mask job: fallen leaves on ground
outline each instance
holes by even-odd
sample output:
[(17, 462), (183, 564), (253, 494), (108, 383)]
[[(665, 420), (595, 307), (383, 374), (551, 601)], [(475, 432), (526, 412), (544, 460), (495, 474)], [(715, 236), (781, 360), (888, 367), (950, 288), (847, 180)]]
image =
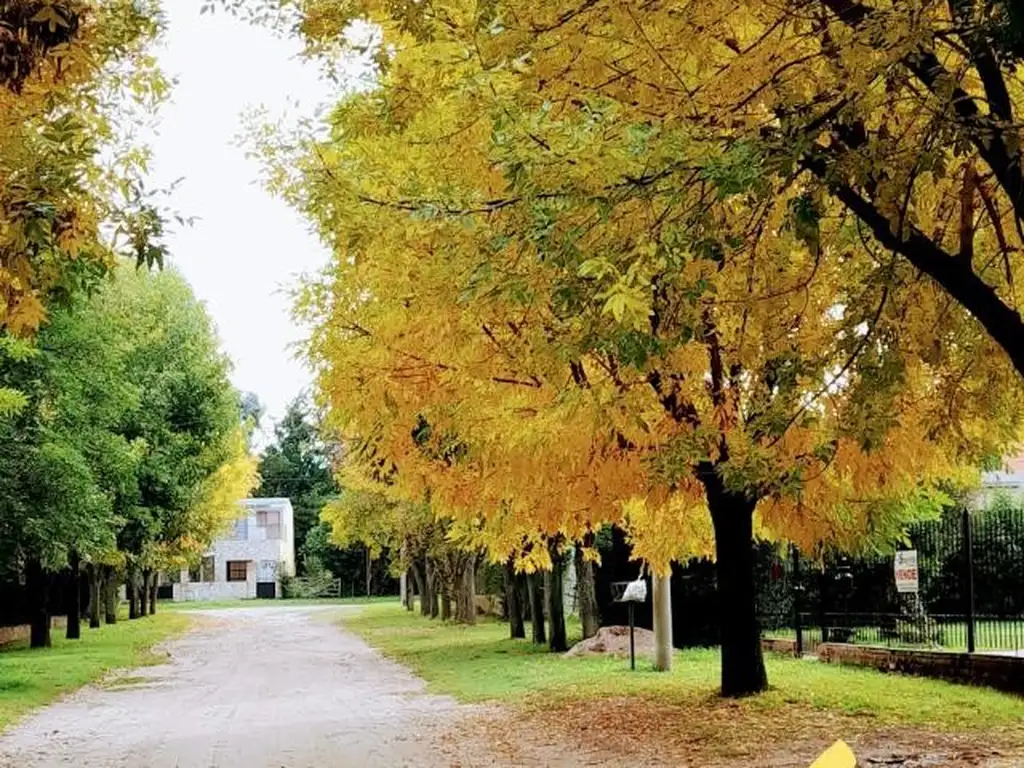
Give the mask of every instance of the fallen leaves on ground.
[(896, 766), (900, 768), (945, 768), (951, 766), (974, 766), (978, 768), (1007, 768), (1024, 764), (1024, 728), (946, 733), (906, 727), (879, 727), (869, 718), (823, 711), (795, 704), (769, 708), (759, 706), (755, 700), (731, 701), (707, 697), (680, 704), (640, 698), (613, 698), (559, 703), (553, 706), (489, 710), (461, 724), (455, 731), (442, 737), (439, 745), (455, 766), (517, 765), (608, 766), (665, 766), (701, 768), (737, 768), (744, 766), (779, 768), (807, 768), (818, 755), (838, 739), (844, 739), (856, 752), (860, 766)]

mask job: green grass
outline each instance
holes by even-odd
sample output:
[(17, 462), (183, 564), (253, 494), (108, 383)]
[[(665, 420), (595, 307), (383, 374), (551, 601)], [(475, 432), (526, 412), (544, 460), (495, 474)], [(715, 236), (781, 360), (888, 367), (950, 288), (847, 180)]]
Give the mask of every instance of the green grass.
[(62, 630), (52, 630), (53, 647), (48, 649), (29, 649), (22, 646), (0, 651), (0, 732), (34, 709), (45, 705), (59, 697), (89, 683), (99, 680), (112, 670), (160, 663), (164, 657), (151, 651), (154, 645), (174, 634), (185, 630), (191, 621), (187, 616), (159, 612), (154, 616), (134, 621), (125, 621), (93, 630), (83, 624), (81, 640), (66, 641)]
[(387, 604), (398, 605), (399, 601), (398, 596), (368, 597), (361, 597), (298, 599), (277, 600), (259, 599), (243, 599), (212, 601), (177, 602), (161, 601), (158, 605), (158, 615), (161, 610), (176, 612), (185, 612), (199, 610), (238, 608), (253, 608), (303, 606), (356, 605), (372, 605)]
[[(718, 651), (701, 649), (678, 651), (672, 673), (655, 673), (648, 661), (637, 659), (638, 670), (632, 673), (624, 659), (602, 656), (567, 658), (507, 637), (507, 625), (487, 621), (472, 627), (445, 625), (406, 612), (396, 605), (379, 605), (342, 619), (343, 625), (425, 679), (430, 690), (471, 702), (498, 701), (523, 704), (612, 696), (638, 696), (681, 705), (705, 704), (716, 699), (719, 670)], [(1017, 724), (1024, 718), (1024, 699), (986, 689), (802, 660), (770, 655), (766, 657), (771, 690), (763, 695), (739, 701), (735, 706), (752, 715), (796, 705), (824, 711), (873, 719), (880, 724), (922, 725), (957, 730)]]

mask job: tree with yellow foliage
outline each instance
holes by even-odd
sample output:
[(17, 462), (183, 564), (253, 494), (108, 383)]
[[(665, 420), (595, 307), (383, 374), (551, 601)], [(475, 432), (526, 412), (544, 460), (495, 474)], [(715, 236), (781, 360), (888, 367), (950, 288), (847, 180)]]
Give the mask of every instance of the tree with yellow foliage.
[(46, 316), (48, 303), (90, 286), (115, 266), (117, 253), (129, 255), (141, 264), (154, 265), (163, 260), (163, 220), (159, 205), (141, 183), (148, 156), (132, 137), (138, 124), (166, 97), (168, 86), (148, 48), (161, 31), (162, 19), (158, 0), (13, 0), (0, 6), (0, 311), (0, 329), (18, 336), (34, 334)]
[[(336, 251), (330, 271), (307, 291), (305, 309), (318, 324), (308, 347), (337, 430), (365, 442), (369, 460), (394, 464), (396, 492), (419, 499), (428, 487), (435, 509), (460, 521), (483, 521), (493, 552), (507, 552), (526, 531), (576, 538), (600, 522), (625, 520), (638, 556), (663, 573), (672, 559), (714, 552), (722, 605), (722, 692), (734, 696), (762, 690), (766, 684), (754, 606), (751, 542), (755, 534), (815, 548), (823, 541), (846, 548), (898, 538), (907, 522), (937, 504), (934, 483), (1018, 440), (1022, 389), (1004, 339), (970, 306), (864, 218), (845, 216), (835, 153), (821, 136), (796, 135), (774, 96), (784, 92), (796, 114), (823, 92), (816, 67), (832, 68), (830, 48), (873, 59), (876, 48), (838, 36), (846, 21), (797, 17), (789, 6), (653, 5), (640, 14), (624, 3), (343, 3), (309, 0), (303, 30), (321, 42), (363, 10), (383, 31), (381, 87), (339, 104), (328, 141), (302, 143), (297, 157), (266, 146), (277, 185), (316, 222)], [(924, 172), (888, 153), (874, 180), (862, 167), (842, 166), (865, 189), (898, 205), (905, 226), (939, 227), (952, 200), (971, 208), (961, 186), (936, 171), (959, 164), (950, 146), (934, 145), (935, 163)], [(976, 267), (1013, 257), (998, 231), (970, 224)], [(922, 138), (909, 108), (885, 101), (882, 88), (870, 118), (910, 121), (883, 134)], [(874, 81), (848, 83), (853, 64), (835, 86), (870, 95)], [(887, 182), (901, 175), (912, 195), (899, 197)], [(432, 431), (425, 441), (416, 431), (424, 419)]]

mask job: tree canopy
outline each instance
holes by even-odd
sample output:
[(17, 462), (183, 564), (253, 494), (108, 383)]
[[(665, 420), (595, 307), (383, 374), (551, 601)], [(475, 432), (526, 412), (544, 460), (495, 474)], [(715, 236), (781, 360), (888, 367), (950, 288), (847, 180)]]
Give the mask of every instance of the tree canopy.
[(33, 344), (9, 340), (0, 369), (2, 383), (24, 391), (27, 403), (19, 413), (0, 421), (0, 456), (5, 484), (0, 515), (0, 562), (6, 570), (31, 559), (51, 568), (61, 568), (72, 550), (94, 562), (127, 561), (131, 566), (160, 567), (197, 555), (241, 511), (238, 503), (255, 483), (255, 461), (248, 455), (235, 392), (227, 380), (227, 362), (219, 350), (210, 320), (184, 280), (171, 269), (152, 275), (125, 265), (91, 297), (78, 296), (56, 312)]
[(342, 44), (345, 25), (364, 14), (381, 28), (379, 88), (343, 99), (331, 117), (329, 138), (264, 144), (273, 183), (313, 220), (336, 253), (330, 269), (306, 291), (303, 307), (316, 326), (308, 347), (331, 426), (355, 445), (344, 484), (419, 502), (477, 532), (499, 560), (536, 535), (579, 537), (606, 522), (624, 521), (640, 557), (662, 572), (672, 559), (715, 551), (722, 603), (732, 606), (723, 633), (723, 691), (742, 694), (765, 686), (753, 604), (751, 539), (755, 534), (815, 549), (825, 542), (849, 548), (897, 540), (909, 520), (939, 511), (938, 484), (1018, 442), (1021, 425), (1021, 338), (1012, 278), (1020, 250), (1013, 169), (1020, 173), (1014, 16), (1001, 4), (938, 3), (889, 8), (843, 2), (651, 4), (642, 12), (611, 2), (309, 2), (290, 3), (314, 49)]

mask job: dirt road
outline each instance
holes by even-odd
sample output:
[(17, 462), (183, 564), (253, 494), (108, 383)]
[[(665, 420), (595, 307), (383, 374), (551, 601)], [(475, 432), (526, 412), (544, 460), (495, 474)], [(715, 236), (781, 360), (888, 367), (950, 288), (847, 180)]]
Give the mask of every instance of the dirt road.
[(0, 739), (0, 767), (45, 768), (64, 766), (87, 768), (325, 768), (352, 766), (424, 766), (452, 764), (435, 753), (431, 736), (469, 711), (446, 698), (424, 694), (422, 683), (401, 667), (386, 661), (358, 638), (339, 629), (330, 619), (345, 608), (316, 609), (278, 606), (203, 612), (199, 628), (169, 645), (170, 664), (131, 671), (127, 677), (108, 685), (88, 688), (26, 720)]

